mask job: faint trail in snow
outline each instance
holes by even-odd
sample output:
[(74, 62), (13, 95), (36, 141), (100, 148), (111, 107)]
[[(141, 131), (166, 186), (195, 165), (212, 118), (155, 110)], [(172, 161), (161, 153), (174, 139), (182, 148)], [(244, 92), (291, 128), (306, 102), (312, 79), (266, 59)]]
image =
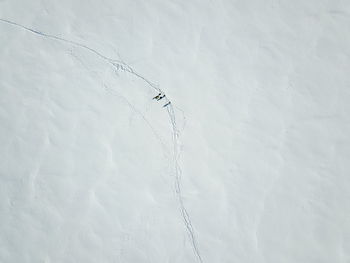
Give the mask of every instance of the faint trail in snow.
[(187, 120), (184, 112), (182, 109), (176, 106), (173, 107), (175, 108), (180, 111), (181, 111), (181, 112), (183, 116), (184, 121), (183, 125), (182, 130), (184, 130), (186, 125)]
[[(171, 104), (166, 107), (169, 117), (172, 128), (173, 146), (173, 156), (175, 176), (175, 190), (178, 200), (182, 217), (187, 231), (196, 257), (199, 262), (202, 263), (203, 261), (199, 251), (192, 223), (184, 204), (181, 192), (181, 180), (182, 172), (178, 162), (180, 155), (179, 131), (177, 127), (175, 114), (174, 110), (174, 106)], [(122, 61), (110, 58), (106, 56), (94, 49), (84, 44), (74, 41), (70, 40), (54, 35), (45, 33), (25, 26), (12, 21), (0, 18), (0, 21), (23, 29), (40, 36), (69, 44), (75, 46), (79, 47), (93, 53), (113, 67), (116, 71), (121, 70), (127, 72), (140, 79), (144, 81), (149, 87), (158, 92), (164, 94), (164, 92), (155, 84), (135, 71), (132, 67)], [(165, 98), (166, 103), (170, 102), (166, 96)], [(184, 112), (180, 109), (176, 107), (178, 109), (182, 112), (185, 120)]]
[(181, 193), (181, 179), (182, 171), (180, 166), (178, 162), (180, 155), (179, 146), (180, 148), (179, 141), (179, 131), (177, 127), (174, 109), (171, 103), (167, 108), (167, 110), (172, 127), (173, 143), (174, 166), (175, 172), (175, 189), (178, 199), (180, 207), (181, 214), (183, 219), (191, 241), (194, 252), (197, 257), (199, 262), (203, 262), (198, 248), (196, 240), (192, 223), (188, 213), (185, 207)]
[(70, 55), (76, 59), (88, 72), (91, 72), (96, 76), (96, 78), (100, 79), (103, 86), (106, 91), (112, 95), (117, 97), (127, 104), (131, 110), (140, 116), (151, 130), (155, 137), (159, 142), (163, 149), (164, 154), (165, 152), (165, 157), (168, 158), (168, 148), (159, 134), (158, 134), (153, 126), (148, 120), (144, 114), (123, 95), (117, 91), (110, 88), (104, 83), (101, 76), (96, 72), (92, 72), (78, 56), (75, 55), (71, 49)]
[(119, 60), (114, 59), (107, 57), (101, 53), (94, 49), (84, 44), (74, 41), (67, 39), (54, 35), (42, 32), (8, 20), (0, 18), (0, 21), (23, 29), (40, 36), (56, 40), (62, 42), (68, 43), (68, 44), (82, 48), (89, 51), (93, 53), (111, 65), (116, 69), (118, 70), (122, 70), (130, 73), (138, 78), (143, 80), (144, 81), (152, 88), (157, 91), (162, 92), (160, 88), (155, 84), (136, 72), (135, 70), (125, 63)]
[(14, 26), (19, 27), (26, 30), (38, 35), (56, 40), (63, 42), (68, 43), (75, 46), (78, 46), (87, 50), (95, 54), (101, 58), (109, 62), (110, 63), (115, 62), (119, 62), (116, 60), (110, 59), (94, 49), (87, 46), (81, 43), (80, 43), (73, 41), (57, 36), (45, 33), (25, 26), (5, 19), (0, 18), (0, 21), (7, 23)]
[(104, 87), (106, 91), (111, 93), (114, 96), (116, 96), (122, 100), (136, 113), (140, 116), (149, 127), (154, 135), (161, 145), (165, 154), (165, 157), (168, 158), (168, 149), (166, 145), (161, 137), (157, 132), (155, 129), (145, 116), (124, 96), (117, 91), (110, 88), (105, 84), (103, 84)]

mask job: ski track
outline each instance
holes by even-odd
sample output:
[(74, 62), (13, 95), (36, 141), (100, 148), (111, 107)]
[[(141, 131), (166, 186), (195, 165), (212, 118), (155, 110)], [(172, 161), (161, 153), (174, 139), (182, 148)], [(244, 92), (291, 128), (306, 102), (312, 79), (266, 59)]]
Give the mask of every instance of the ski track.
[(181, 179), (182, 171), (178, 161), (180, 157), (179, 145), (179, 130), (177, 129), (176, 118), (173, 106), (170, 104), (167, 108), (167, 110), (172, 127), (173, 143), (174, 158), (175, 180), (175, 189), (177, 197), (179, 202), (181, 214), (183, 219), (191, 241), (192, 247), (197, 258), (199, 262), (203, 262), (202, 258), (199, 251), (196, 238), (194, 232), (193, 226), (190, 218), (186, 208), (184, 204), (181, 192)]
[(74, 54), (72, 50), (71, 49), (70, 54), (73, 58), (74, 58), (84, 67), (86, 71), (90, 72), (90, 74), (94, 74), (96, 78), (100, 79), (103, 87), (104, 87), (105, 91), (109, 93), (113, 96), (117, 97), (129, 106), (129, 107), (132, 111), (140, 116), (149, 127), (156, 138), (162, 147), (164, 152), (165, 157), (168, 159), (168, 148), (161, 137), (153, 126), (143, 113), (133, 104), (124, 96), (119, 92), (107, 86), (102, 78), (99, 74), (99, 73), (91, 71), (88, 67), (78, 56)]
[[(184, 204), (181, 192), (181, 180), (182, 172), (179, 164), (179, 160), (181, 152), (179, 138), (179, 131), (177, 127), (175, 111), (172, 103), (166, 107), (172, 128), (173, 146), (173, 157), (175, 177), (175, 190), (178, 201), (181, 214), (183, 220), (190, 239), (193, 250), (197, 260), (201, 263), (203, 262), (201, 255), (199, 251), (191, 219)], [(0, 18), (1, 22), (20, 28), (40, 36), (69, 44), (86, 50), (94, 54), (112, 66), (115, 70), (122, 70), (129, 73), (142, 80), (152, 89), (160, 93), (165, 94), (158, 86), (150, 81), (146, 78), (135, 71), (132, 67), (120, 60), (113, 59), (106, 56), (94, 49), (84, 44), (70, 40), (54, 35), (42, 32), (9, 20)], [(143, 118), (148, 124), (154, 133), (153, 128), (145, 118)], [(176, 108), (180, 110), (185, 118), (184, 111), (177, 107)], [(130, 107), (135, 108), (132, 104), (127, 101)], [(170, 101), (166, 96), (166, 103)]]

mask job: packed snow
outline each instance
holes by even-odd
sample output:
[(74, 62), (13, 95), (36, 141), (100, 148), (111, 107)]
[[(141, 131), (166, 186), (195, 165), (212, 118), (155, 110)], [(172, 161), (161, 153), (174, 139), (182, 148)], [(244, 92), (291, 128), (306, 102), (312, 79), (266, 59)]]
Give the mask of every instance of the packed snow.
[(350, 89), (350, 2), (339, 0), (291, 0), (151, 1), (13, 0), (0, 0), (0, 262), (10, 263), (41, 262), (72, 262), (233, 263), (346, 263), (350, 262)]

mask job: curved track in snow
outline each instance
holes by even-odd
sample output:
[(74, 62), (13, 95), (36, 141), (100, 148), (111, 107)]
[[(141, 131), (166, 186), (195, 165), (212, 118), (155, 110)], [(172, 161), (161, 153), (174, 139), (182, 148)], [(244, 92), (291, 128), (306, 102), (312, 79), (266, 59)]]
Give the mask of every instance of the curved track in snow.
[[(173, 104), (171, 103), (166, 108), (172, 128), (173, 150), (173, 160), (175, 179), (175, 192), (177, 197), (182, 218), (184, 222), (194, 253), (198, 262), (202, 263), (203, 261), (197, 245), (197, 240), (195, 236), (194, 229), (189, 215), (183, 201), (181, 189), (181, 180), (182, 172), (179, 164), (180, 152), (179, 132), (176, 121), (176, 117)], [(127, 72), (144, 81), (152, 89), (160, 93), (165, 94), (159, 87), (135, 71), (132, 67), (121, 61), (107, 57), (98, 51), (84, 44), (57, 36), (36, 30), (31, 28), (9, 20), (0, 18), (0, 22), (8, 24), (25, 30), (42, 37), (52, 39), (58, 41), (84, 49), (94, 54), (103, 60), (116, 70), (121, 70)], [(170, 102), (166, 96), (166, 103)]]

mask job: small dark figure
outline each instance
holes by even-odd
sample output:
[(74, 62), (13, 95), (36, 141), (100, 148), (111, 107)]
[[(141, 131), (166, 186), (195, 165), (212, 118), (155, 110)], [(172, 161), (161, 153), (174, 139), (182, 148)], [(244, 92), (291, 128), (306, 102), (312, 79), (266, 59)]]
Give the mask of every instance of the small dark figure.
[(172, 103), (170, 101), (166, 103), (163, 107), (166, 107)]
[(164, 94), (160, 96), (157, 98), (157, 102), (158, 101), (164, 98), (166, 96)]
[(160, 92), (157, 96), (153, 97), (153, 99), (157, 99), (158, 100), (161, 95), (161, 94)]

